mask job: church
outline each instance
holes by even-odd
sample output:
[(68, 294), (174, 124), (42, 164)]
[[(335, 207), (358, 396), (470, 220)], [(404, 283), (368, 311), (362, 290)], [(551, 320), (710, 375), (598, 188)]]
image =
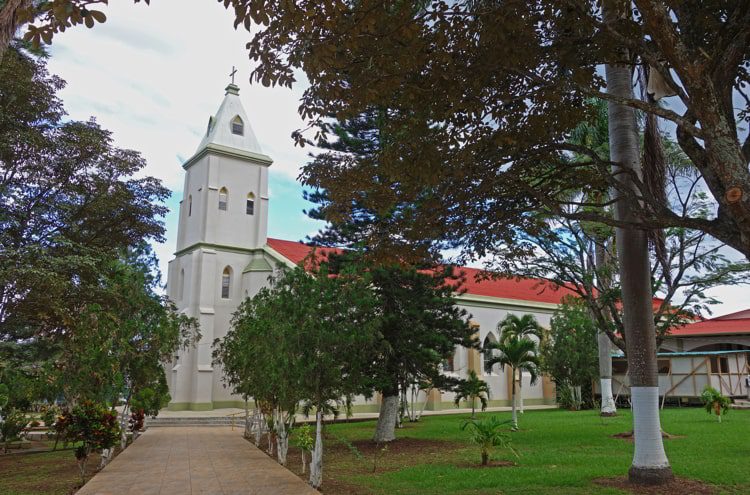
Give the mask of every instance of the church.
[[(212, 342), (228, 333), (232, 314), (244, 298), (253, 296), (268, 283), (268, 278), (278, 266), (292, 267), (302, 262), (312, 248), (297, 241), (268, 238), (268, 176), (273, 160), (264, 153), (253, 131), (239, 95), (239, 87), (232, 83), (226, 87), (224, 98), (215, 115), (209, 118), (204, 135), (195, 153), (183, 165), (185, 176), (182, 200), (180, 204), (177, 243), (174, 259), (169, 262), (167, 294), (182, 313), (197, 318), (200, 324), (201, 338), (195, 347), (180, 352), (166, 368), (171, 397), (169, 410), (207, 410), (244, 406), (244, 401), (224, 386), (222, 370), (212, 364)], [(466, 277), (465, 293), (457, 296), (457, 304), (468, 312), (480, 342), (495, 341), (500, 337), (496, 326), (509, 314), (533, 314), (541, 325), (548, 328), (554, 311), (568, 291), (543, 289), (537, 280), (474, 280), (479, 270), (463, 267)], [(443, 367), (445, 373), (465, 378), (472, 369), (491, 387), (489, 406), (510, 406), (511, 375), (507, 370), (497, 369), (485, 372), (479, 351), (459, 347)], [(554, 384), (545, 376), (532, 386), (529, 375), (524, 375), (521, 389), (525, 405), (553, 405), (557, 402)], [(452, 394), (433, 391), (426, 398), (428, 411), (455, 407)], [(378, 397), (369, 401), (361, 398), (355, 403), (354, 412), (378, 412)]]

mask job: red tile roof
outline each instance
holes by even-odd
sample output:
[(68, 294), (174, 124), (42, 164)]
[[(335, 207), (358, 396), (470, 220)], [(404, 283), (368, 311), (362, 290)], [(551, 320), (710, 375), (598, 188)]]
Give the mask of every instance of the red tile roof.
[(750, 334), (750, 309), (745, 310), (714, 318), (697, 322), (672, 330), (671, 335), (676, 336), (722, 335), (731, 334)]
[[(464, 267), (459, 269), (459, 273), (465, 276), (464, 288), (468, 294), (508, 299), (559, 304), (565, 295), (575, 295), (573, 291), (568, 288), (562, 288), (544, 280), (538, 279), (520, 279), (510, 278), (477, 280), (477, 276), (483, 274), (481, 269)], [(309, 254), (313, 247), (298, 242), (268, 238), (267, 245), (295, 264), (301, 263)], [(317, 254), (325, 256), (329, 252), (342, 252), (333, 248), (315, 248)]]

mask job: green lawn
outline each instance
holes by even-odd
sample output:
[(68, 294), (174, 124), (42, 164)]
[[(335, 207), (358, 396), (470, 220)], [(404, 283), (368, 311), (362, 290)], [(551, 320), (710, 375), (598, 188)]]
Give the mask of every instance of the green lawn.
[[(513, 434), (513, 443), (521, 457), (516, 459), (509, 452), (497, 452), (492, 458), (513, 460), (517, 466), (507, 467), (477, 468), (480, 452), (468, 443), (466, 433), (460, 430), (460, 425), (468, 416), (432, 416), (398, 430), (396, 443), (378, 454), (378, 466), (373, 474), (374, 446), (369, 442), (375, 422), (339, 424), (328, 427), (323, 492), (345, 494), (554, 494), (623, 493), (614, 489), (601, 487), (592, 483), (593, 478), (625, 476), (632, 458), (633, 446), (631, 442), (610, 436), (631, 430), (632, 420), (630, 410), (620, 410), (620, 417), (603, 419), (594, 411), (572, 412), (559, 410), (529, 411), (520, 416), (520, 431)], [(663, 430), (680, 438), (665, 440), (667, 454), (677, 476), (696, 479), (716, 485), (718, 493), (750, 493), (750, 411), (731, 411), (720, 425), (701, 408), (664, 409), (662, 416)], [(289, 468), (299, 473), (298, 451), (291, 450)], [(485, 413), (507, 417), (510, 413)]]

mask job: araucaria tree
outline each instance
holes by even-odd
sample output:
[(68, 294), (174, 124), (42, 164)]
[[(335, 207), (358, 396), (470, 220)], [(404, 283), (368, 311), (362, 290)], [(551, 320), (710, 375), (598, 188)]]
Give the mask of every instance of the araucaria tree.
[[(654, 328), (645, 230), (678, 227), (701, 230), (750, 257), (750, 138), (741, 130), (750, 117), (747, 83), (750, 79), (750, 4), (744, 1), (664, 2), (655, 0), (605, 1), (534, 0), (428, 2), (374, 1), (321, 4), (312, 0), (273, 3), (227, 0), (224, 5), (233, 8), (237, 25), (264, 24), (249, 43), (250, 57), (259, 63), (252, 77), (264, 84), (292, 85), (296, 69), (302, 69), (311, 83), (302, 99), (301, 114), (316, 129), (329, 130), (331, 117), (340, 122), (372, 108), (390, 109), (381, 132), (387, 136), (379, 161), (351, 161), (339, 167), (305, 170), (304, 182), (327, 191), (338, 206), (360, 198), (386, 211), (389, 203), (418, 205), (391, 227), (412, 239), (430, 239), (460, 246), (468, 257), (481, 256), (497, 244), (517, 245), (518, 232), (529, 232), (543, 220), (533, 213), (543, 211), (580, 220), (595, 220), (615, 227), (621, 275), (624, 329), (634, 386), (636, 450), (629, 479), (638, 483), (660, 483), (671, 479), (671, 470), (662, 449), (654, 389), (656, 380)], [(641, 173), (634, 110), (673, 123), (678, 142), (705, 183), (716, 207), (706, 218), (671, 209)], [(588, 112), (584, 102), (593, 96), (609, 101), (611, 161), (604, 161), (585, 146), (571, 144), (566, 137)], [(617, 212), (609, 216), (607, 196), (580, 211), (569, 212), (571, 183), (600, 191), (611, 189)], [(636, 98), (631, 91), (635, 65), (647, 70), (651, 99)], [(571, 152), (589, 156), (588, 163), (570, 163)], [(665, 107), (654, 101), (664, 97), (679, 100)]]
[[(342, 216), (332, 211), (333, 204), (326, 190), (318, 190), (306, 196), (316, 207), (309, 212), (310, 217), (329, 220), (328, 226), (314, 237), (317, 245), (347, 248), (344, 252), (331, 256), (331, 265), (337, 270), (345, 269), (355, 270), (367, 278), (373, 290), (377, 307), (376, 320), (378, 339), (370, 373), (373, 389), (381, 394), (381, 405), (374, 437), (374, 442), (389, 442), (394, 440), (399, 411), (399, 401), (416, 380), (449, 386), (451, 381), (440, 377), (442, 362), (454, 353), (457, 346), (476, 347), (473, 330), (468, 323), (468, 313), (455, 305), (454, 294), (461, 291), (462, 279), (453, 268), (436, 263), (430, 253), (430, 241), (403, 244), (403, 236), (393, 234), (388, 228), (399, 218), (409, 214), (412, 205), (405, 204), (383, 210), (358, 199), (345, 206), (346, 213)], [(317, 144), (326, 151), (317, 155), (305, 168), (329, 167), (335, 169), (351, 161), (367, 162), (379, 160), (382, 152), (382, 141), (389, 138), (382, 135), (381, 128), (389, 117), (386, 111), (370, 110), (354, 118), (335, 124), (332, 139), (322, 140)], [(368, 242), (373, 231), (383, 232), (374, 245)]]
[[(253, 298), (245, 301), (234, 316), (232, 327), (226, 338), (215, 343), (214, 359), (223, 366), (229, 384), (238, 393), (273, 402), (275, 408), (289, 414), (302, 401), (316, 411), (316, 433), (310, 468), (310, 484), (317, 489), (322, 483), (323, 452), (322, 419), (324, 412), (347, 397), (368, 392), (368, 372), (375, 334), (372, 291), (362, 279), (343, 273), (331, 277), (324, 267), (312, 274), (300, 267), (283, 272), (273, 281), (270, 288), (263, 289)], [(284, 443), (289, 438), (285, 431)]]

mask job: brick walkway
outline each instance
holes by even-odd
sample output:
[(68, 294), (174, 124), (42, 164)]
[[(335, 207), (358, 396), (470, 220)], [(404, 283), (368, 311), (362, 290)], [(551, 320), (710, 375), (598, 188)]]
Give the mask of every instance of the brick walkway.
[(241, 437), (241, 430), (221, 427), (174, 427), (170, 428), (151, 428), (78, 491), (78, 495), (242, 495), (301, 495), (318, 493), (293, 474)]

